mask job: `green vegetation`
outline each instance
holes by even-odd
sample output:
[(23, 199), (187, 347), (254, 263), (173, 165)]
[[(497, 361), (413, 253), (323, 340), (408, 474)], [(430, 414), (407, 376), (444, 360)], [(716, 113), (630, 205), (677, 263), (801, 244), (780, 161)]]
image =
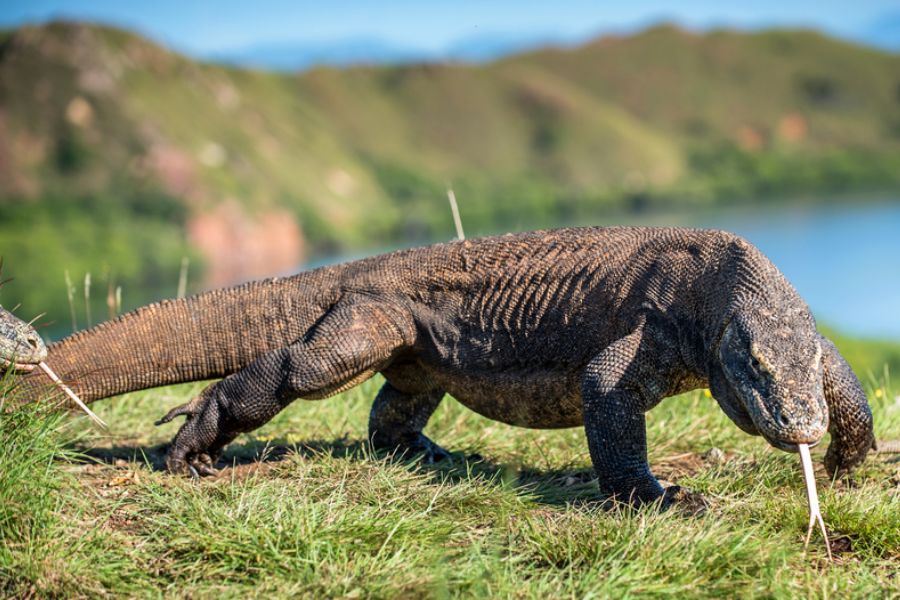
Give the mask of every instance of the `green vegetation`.
[[(95, 323), (110, 316), (110, 295), (114, 305), (116, 288), (121, 288), (128, 306), (134, 307), (156, 299), (161, 289), (174, 296), (181, 256), (189, 256), (199, 260), (184, 242), (182, 233), (167, 218), (184, 212), (182, 205), (164, 196), (134, 196), (126, 201), (105, 196), (65, 197), (59, 194), (33, 205), (29, 203), (0, 204), (0, 221), (3, 225), (2, 253), (13, 267), (6, 273), (22, 279), (9, 287), (11, 298), (27, 307), (50, 307), (54, 337), (71, 331), (70, 313), (67, 302), (66, 271), (75, 291), (73, 301), (79, 328), (87, 326), (84, 293), (84, 276), (91, 273), (90, 312)], [(0, 299), (9, 307), (14, 306), (3, 289)], [(33, 269), (23, 272), (21, 265), (34, 265)]]
[(4, 292), (3, 302), (66, 321), (63, 270), (79, 281), (86, 272), (124, 284), (127, 307), (170, 290), (182, 254), (190, 253), (189, 221), (226, 201), (240, 202), (248, 216), (281, 207), (297, 217), (312, 254), (373, 248), (445, 238), (452, 225), (444, 194), (447, 184), (457, 189), (469, 235), (574, 222), (595, 223), (606, 214), (777, 200), (789, 196), (900, 189), (900, 56), (842, 42), (809, 31), (713, 32), (697, 34), (662, 25), (631, 36), (603, 38), (574, 49), (532, 52), (485, 65), (420, 65), (314, 70), (292, 76), (196, 63), (130, 33), (93, 25), (54, 23), (0, 34), (0, 236), (8, 273), (21, 281)]
[[(829, 482), (819, 468), (819, 489), (837, 560), (829, 566), (819, 539), (804, 553), (806, 511), (799, 460), (740, 432), (702, 392), (667, 400), (648, 414), (651, 461), (658, 476), (703, 493), (712, 505), (703, 517), (600, 509), (582, 430), (534, 431), (513, 428), (478, 417), (447, 398), (425, 432), (458, 453), (453, 465), (427, 466), (370, 457), (364, 442), (368, 408), (380, 381), (373, 380), (356, 389), (323, 402), (296, 402), (261, 430), (240, 437), (225, 455), (234, 465), (216, 478), (195, 482), (159, 473), (164, 443), (176, 431), (177, 423), (153, 429), (154, 419), (203, 388), (197, 384), (138, 393), (93, 405), (112, 430), (94, 431), (85, 418), (62, 419), (30, 407), (0, 414), (0, 596), (239, 597), (265, 595), (273, 597), (657, 597), (883, 597), (897, 594), (896, 566), (900, 556), (900, 497), (897, 493), (897, 463), (884, 456), (872, 456), (850, 485)], [(868, 385), (880, 438), (900, 438), (898, 389), (882, 379)], [(702, 457), (712, 446), (725, 451), (722, 463)], [(898, 350), (874, 345), (867, 354), (870, 360)], [(484, 460), (463, 460), (477, 452)], [(824, 445), (813, 452), (821, 462)]]

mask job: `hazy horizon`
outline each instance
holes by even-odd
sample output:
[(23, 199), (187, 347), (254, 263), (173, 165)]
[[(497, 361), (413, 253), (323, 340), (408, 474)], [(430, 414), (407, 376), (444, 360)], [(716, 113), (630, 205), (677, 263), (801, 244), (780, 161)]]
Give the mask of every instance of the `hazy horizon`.
[(576, 44), (605, 34), (627, 34), (661, 23), (671, 23), (694, 31), (721, 28), (748, 30), (767, 28), (811, 28), (836, 37), (896, 51), (898, 43), (892, 33), (900, 27), (900, 12), (894, 2), (870, 0), (849, 5), (837, 2), (755, 3), (752, 7), (719, 5), (711, 2), (689, 2), (673, 7), (660, 2), (646, 0), (623, 6), (603, 6), (579, 0), (550, 4), (533, 2), (513, 3), (504, 0), (486, 6), (473, 2), (422, 5), (404, 0), (386, 6), (344, 1), (325, 5), (277, 1), (251, 5), (229, 0), (215, 5), (178, 3), (167, 0), (139, 7), (104, 0), (80, 6), (64, 0), (39, 0), (23, 5), (4, 0), (0, 4), (0, 26), (7, 28), (56, 20), (83, 20), (129, 29), (194, 58), (219, 60), (273, 67), (301, 68), (315, 64), (345, 64), (359, 61), (380, 63), (416, 60), (489, 59), (540, 46)]

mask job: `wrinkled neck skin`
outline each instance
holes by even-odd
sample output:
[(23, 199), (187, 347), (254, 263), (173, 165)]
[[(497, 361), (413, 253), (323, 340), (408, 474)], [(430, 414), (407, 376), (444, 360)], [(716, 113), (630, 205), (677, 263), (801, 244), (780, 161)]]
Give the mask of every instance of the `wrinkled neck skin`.
[(30, 370), (35, 365), (46, 358), (47, 349), (40, 337), (31, 325), (22, 321), (0, 306), (0, 369), (5, 369), (13, 365), (17, 370)]

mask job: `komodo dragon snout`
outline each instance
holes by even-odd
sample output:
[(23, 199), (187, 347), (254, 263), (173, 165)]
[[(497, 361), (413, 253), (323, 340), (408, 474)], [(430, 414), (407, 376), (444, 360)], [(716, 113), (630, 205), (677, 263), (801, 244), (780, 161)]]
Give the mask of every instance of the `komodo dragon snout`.
[(728, 390), (713, 390), (725, 411), (741, 428), (762, 435), (773, 447), (792, 452), (797, 452), (797, 444), (804, 443), (812, 446), (820, 442), (828, 428), (829, 418), (823, 387), (822, 349), (813, 319), (806, 307), (790, 307), (776, 311), (761, 307), (755, 310), (746, 310), (732, 317), (724, 329), (717, 353)]
[(22, 321), (0, 306), (0, 368), (5, 369), (12, 365), (18, 370), (28, 371), (47, 357), (47, 347), (31, 325)]

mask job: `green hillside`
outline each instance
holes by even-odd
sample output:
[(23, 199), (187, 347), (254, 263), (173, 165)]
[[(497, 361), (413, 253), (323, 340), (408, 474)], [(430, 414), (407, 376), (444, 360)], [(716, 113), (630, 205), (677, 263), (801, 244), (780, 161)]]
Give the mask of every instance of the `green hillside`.
[(453, 229), (443, 193), (449, 183), (465, 201), (465, 222), (470, 234), (572, 221), (614, 210), (649, 210), (681, 204), (703, 205), (798, 194), (900, 188), (900, 57), (802, 31), (688, 33), (673, 27), (658, 27), (630, 37), (605, 38), (572, 50), (544, 50), (485, 65), (425, 65), (314, 70), (292, 76), (197, 63), (133, 34), (94, 25), (56, 23), (8, 32), (0, 36), (0, 236), (7, 274), (19, 278), (0, 293), (3, 304), (25, 303), (27, 314), (47, 310), (59, 321), (67, 315), (63, 269), (77, 280), (91, 270), (104, 298), (107, 285), (122, 285), (127, 306), (175, 289), (181, 255), (191, 255), (194, 282), (198, 265), (218, 258), (197, 248), (198, 217), (226, 211), (232, 221), (290, 217), (299, 224), (307, 254), (443, 238)]

